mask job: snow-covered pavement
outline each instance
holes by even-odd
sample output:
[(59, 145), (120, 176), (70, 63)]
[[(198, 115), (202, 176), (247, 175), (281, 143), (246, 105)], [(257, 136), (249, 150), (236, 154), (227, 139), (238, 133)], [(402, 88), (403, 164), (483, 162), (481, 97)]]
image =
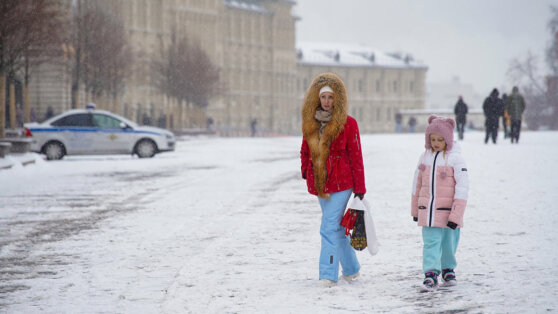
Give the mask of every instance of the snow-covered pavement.
[(410, 218), (410, 195), (413, 171), (423, 147), (424, 134), (362, 135), (368, 193), (381, 247), (377, 256), (360, 251), (361, 277), (353, 285), (340, 281), (338, 286), (327, 289), (317, 285), (320, 211), (316, 198), (308, 194), (299, 170), (300, 138), (187, 138), (179, 142), (176, 152), (161, 154), (149, 160), (120, 156), (73, 157), (0, 172), (0, 313), (304, 313), (461, 311), (466, 312), (558, 312), (557, 236), (558, 172), (558, 132), (524, 132), (518, 146), (501, 139), (498, 145), (484, 144), (482, 133), (466, 133), (462, 146), (470, 177), (469, 201), (458, 251), (458, 286), (429, 293), (419, 293), (417, 289), (422, 281), (420, 228)]

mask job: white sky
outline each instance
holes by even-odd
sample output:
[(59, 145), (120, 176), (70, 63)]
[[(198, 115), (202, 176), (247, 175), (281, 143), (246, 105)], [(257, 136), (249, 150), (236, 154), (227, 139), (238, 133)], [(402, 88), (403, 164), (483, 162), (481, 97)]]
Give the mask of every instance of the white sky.
[(558, 0), (450, 0), (427, 0), (423, 1), (405, 0), (346, 0), (342, 1), (326, 0), (298, 0), (293, 12), (302, 19), (297, 24), (297, 41), (325, 41), (363, 44), (380, 49), (386, 52), (397, 51), (408, 52), (428, 66), (427, 82), (439, 82), (451, 80), (454, 76), (458, 76), (462, 82), (471, 84), (480, 95), (488, 94), (493, 87), (509, 89), (511, 85), (506, 74), (511, 59), (525, 56), (529, 50), (540, 58), (540, 74), (546, 74), (546, 64), (543, 57), (550, 37), (547, 25), (550, 15), (549, 5), (558, 6)]

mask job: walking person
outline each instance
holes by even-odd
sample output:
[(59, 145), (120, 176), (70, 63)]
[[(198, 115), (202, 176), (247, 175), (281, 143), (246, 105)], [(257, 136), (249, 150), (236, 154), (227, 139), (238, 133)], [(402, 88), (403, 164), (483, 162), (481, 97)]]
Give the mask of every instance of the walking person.
[(257, 120), (258, 119), (255, 118), (251, 119), (250, 123), (251, 137), (255, 137), (256, 133)]
[(321, 238), (321, 249), (319, 261), (319, 274), (320, 284), (327, 287), (331, 287), (337, 283), (340, 263), (342, 268), (342, 277), (349, 282), (353, 281), (359, 274), (360, 266), (354, 250), (351, 246), (349, 237), (345, 236), (344, 229), (340, 224), (346, 206), (352, 193), (361, 200), (366, 192), (359, 130), (356, 120), (348, 115), (348, 107), (346, 91), (343, 81), (334, 73), (324, 73), (315, 77), (305, 96), (302, 111), (302, 128), (303, 138), (300, 152), (302, 177), (306, 180), (308, 192), (317, 196), (322, 212), (320, 232)]
[(520, 134), (522, 117), (526, 105), (523, 96), (520, 94), (517, 86), (514, 86), (512, 90), (512, 94), (508, 97), (506, 105), (506, 109), (510, 117), (511, 122), (510, 135), (511, 139), (511, 143), (518, 143)]
[(399, 112), (398, 111), (395, 115), (395, 121), (396, 125), (395, 130), (396, 133), (401, 133), (402, 131), (402, 114)]
[(504, 111), (502, 117), (502, 122), (504, 133), (504, 139), (507, 139), (509, 136), (508, 125), (510, 125), (509, 120), (509, 115), (506, 108), (507, 99), (507, 95), (508, 94), (504, 93), (502, 95), (502, 102), (504, 105)]
[(458, 134), (460, 140), (463, 140), (464, 136), (464, 128), (466, 124), (466, 116), (468, 112), (468, 108), (467, 104), (463, 101), (463, 97), (460, 95), (456, 104), (454, 107), (454, 113), (456, 117), (457, 128)]
[(450, 118), (437, 117), (432, 115), (429, 119), (425, 134), (425, 145), (426, 151), (421, 155), (414, 175), (411, 206), (411, 214), (413, 218), (422, 228), (423, 250), (423, 261), (422, 265), (425, 276), (423, 283), (423, 290), (431, 290), (438, 287), (438, 278), (440, 274), (446, 285), (455, 285), (456, 281), (455, 269), (457, 265), (455, 254), (458, 246), (460, 235), (460, 229), (463, 225), (463, 218), (468, 196), (468, 180), (467, 167), (461, 153), (459, 144), (453, 141), (453, 136), (455, 121)]
[(408, 121), (409, 131), (410, 133), (414, 133), (415, 131), (415, 127), (417, 122), (415, 117), (413, 116), (411, 116)]
[(496, 144), (498, 132), (499, 123), (499, 119), (501, 115), (503, 115), (504, 106), (501, 99), (498, 97), (499, 93), (495, 87), (489, 96), (485, 100), (483, 104), (483, 109), (485, 117), (485, 130), (486, 128), (485, 144), (488, 143), (490, 137), (495, 145)]

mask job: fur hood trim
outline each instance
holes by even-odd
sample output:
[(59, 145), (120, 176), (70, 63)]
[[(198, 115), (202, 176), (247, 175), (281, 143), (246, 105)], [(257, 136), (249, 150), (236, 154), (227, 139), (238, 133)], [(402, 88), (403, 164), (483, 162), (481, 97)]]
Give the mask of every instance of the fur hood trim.
[[(306, 93), (302, 109), (302, 133), (308, 144), (312, 161), (315, 180), (315, 187), (319, 197), (325, 198), (329, 198), (329, 194), (324, 192), (327, 179), (327, 170), (326, 163), (329, 156), (330, 146), (333, 140), (342, 133), (347, 119), (348, 111), (347, 93), (343, 82), (340, 77), (333, 73), (322, 73), (315, 77), (312, 83)], [(334, 102), (333, 106), (332, 119), (325, 128), (321, 137), (319, 135), (320, 123), (314, 118), (316, 110), (320, 107), (319, 93), (320, 89), (326, 85), (331, 87), (334, 92)]]

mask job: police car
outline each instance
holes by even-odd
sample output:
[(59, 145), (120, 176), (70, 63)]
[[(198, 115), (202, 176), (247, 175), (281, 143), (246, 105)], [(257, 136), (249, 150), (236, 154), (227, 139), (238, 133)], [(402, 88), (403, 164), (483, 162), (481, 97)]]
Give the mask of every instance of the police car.
[(37, 152), (45, 154), (48, 160), (60, 159), (67, 155), (106, 154), (136, 154), (141, 158), (149, 158), (160, 152), (171, 151), (175, 150), (175, 138), (172, 132), (159, 128), (144, 126), (139, 126), (133, 122), (110, 112), (102, 110), (95, 110), (94, 106), (88, 105), (87, 109), (74, 109), (53, 117), (41, 123), (25, 123), (26, 136), (32, 137), (31, 150)]

